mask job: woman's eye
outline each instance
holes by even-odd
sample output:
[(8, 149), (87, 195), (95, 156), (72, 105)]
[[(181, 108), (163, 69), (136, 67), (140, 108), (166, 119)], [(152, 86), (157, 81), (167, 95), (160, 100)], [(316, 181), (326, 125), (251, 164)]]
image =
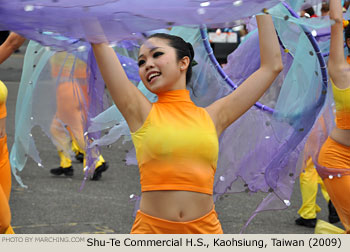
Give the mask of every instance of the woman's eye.
[(154, 58), (156, 58), (164, 54), (163, 52), (155, 52), (153, 55)]
[(138, 65), (139, 67), (143, 65), (145, 62), (144, 60), (140, 60), (139, 62), (138, 60)]

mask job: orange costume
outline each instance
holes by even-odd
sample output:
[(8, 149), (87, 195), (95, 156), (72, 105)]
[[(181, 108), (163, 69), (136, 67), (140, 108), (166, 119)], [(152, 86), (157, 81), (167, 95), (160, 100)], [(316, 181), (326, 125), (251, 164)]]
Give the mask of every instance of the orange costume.
[[(0, 234), (12, 234), (14, 233), (10, 225), (11, 217), (11, 213), (9, 205), (9, 201), (11, 188), (11, 171), (10, 164), (8, 156), (9, 156), (7, 145), (7, 137), (6, 135), (0, 139)], [(7, 89), (5, 85), (0, 81), (0, 119), (4, 119), (7, 115), (6, 107)]]
[[(83, 128), (83, 122), (86, 118), (85, 107), (89, 106), (83, 102), (88, 101), (86, 78), (86, 65), (84, 62), (65, 52), (58, 52), (50, 60), (52, 77), (56, 78), (60, 77), (59, 83), (56, 91), (57, 111), (51, 126), (51, 133), (59, 145), (59, 153), (61, 161), (61, 167), (65, 168), (71, 166), (70, 156), (60, 150), (60, 148), (67, 150), (71, 149), (70, 148), (71, 137), (74, 136), (77, 143), (80, 148), (83, 148), (85, 144), (83, 136), (84, 129)], [(71, 136), (67, 136), (66, 130), (62, 123), (68, 126), (67, 130)], [(74, 64), (74, 71), (72, 74), (71, 69)]]
[[(173, 90), (158, 94), (158, 101), (152, 105), (152, 109), (142, 127), (135, 132), (131, 134), (135, 148), (140, 172), (141, 191), (172, 190), (192, 191), (212, 195), (214, 179), (218, 157), (219, 144), (216, 130), (211, 118), (205, 109), (197, 106), (191, 101), (188, 90)], [(131, 234), (144, 233), (222, 233), (222, 229), (214, 208), (211, 212), (197, 219), (186, 222), (173, 222), (148, 215), (138, 210)]]
[[(350, 158), (350, 146), (346, 146), (339, 143), (328, 137), (328, 138), (321, 148), (318, 159), (318, 163), (322, 166), (328, 168), (333, 169), (335, 175), (331, 175), (328, 177), (324, 177), (324, 183), (331, 199), (336, 209), (340, 219), (345, 228), (347, 233), (350, 233)], [(332, 87), (336, 110), (336, 126), (341, 129), (350, 130), (350, 87), (345, 89), (338, 89), (332, 81)]]
[[(58, 52), (50, 59), (51, 67), (51, 73), (53, 78), (60, 78), (59, 81), (56, 92), (57, 111), (51, 125), (51, 133), (58, 145), (58, 153), (60, 157), (60, 167), (64, 168), (68, 168), (72, 166), (72, 162), (70, 156), (67, 152), (70, 148), (72, 141), (73, 149), (76, 153), (81, 153), (85, 155), (84, 146), (85, 148), (84, 135), (84, 130), (83, 125), (87, 118), (86, 109), (89, 105), (88, 87), (86, 69), (86, 63), (73, 55), (66, 52)], [(102, 165), (105, 161), (101, 155), (100, 155), (95, 166), (98, 167)], [(74, 72), (71, 71), (74, 66)], [(84, 160), (84, 167), (85, 165), (85, 158)]]

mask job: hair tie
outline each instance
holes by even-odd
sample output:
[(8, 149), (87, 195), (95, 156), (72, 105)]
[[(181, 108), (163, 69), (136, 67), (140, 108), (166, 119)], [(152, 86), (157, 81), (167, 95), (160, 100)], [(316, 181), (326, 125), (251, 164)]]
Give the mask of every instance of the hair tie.
[(193, 67), (199, 64), (193, 59), (191, 62), (191, 66)]
[(344, 29), (349, 25), (349, 21), (344, 19), (343, 20), (343, 27)]

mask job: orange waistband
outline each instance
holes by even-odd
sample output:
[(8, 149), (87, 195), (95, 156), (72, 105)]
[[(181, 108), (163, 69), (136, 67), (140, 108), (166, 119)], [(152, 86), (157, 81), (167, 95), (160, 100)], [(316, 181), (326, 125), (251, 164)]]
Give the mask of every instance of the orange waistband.
[(334, 140), (330, 137), (328, 137), (328, 138), (323, 145), (320, 151), (318, 159), (318, 163), (323, 166), (330, 168), (341, 169), (349, 169), (350, 167), (350, 146), (346, 146), (339, 143)]
[(172, 221), (152, 216), (142, 212), (143, 211), (138, 210), (136, 216), (134, 224), (131, 231), (131, 234), (142, 234), (148, 233), (165, 234), (169, 233), (176, 234), (186, 233), (209, 234), (222, 234), (223, 232), (214, 206), (212, 210), (203, 216), (191, 221), (181, 222)]
[(336, 141), (330, 137), (328, 137), (325, 143), (326, 145), (331, 146), (335, 149), (336, 149), (345, 153), (349, 155), (348, 157), (350, 157), (350, 146), (347, 146), (340, 143)]

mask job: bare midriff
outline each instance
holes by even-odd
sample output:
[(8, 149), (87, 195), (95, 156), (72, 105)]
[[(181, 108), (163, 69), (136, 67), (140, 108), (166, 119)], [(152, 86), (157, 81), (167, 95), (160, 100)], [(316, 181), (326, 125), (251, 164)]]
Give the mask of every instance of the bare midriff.
[(332, 131), (330, 135), (331, 138), (337, 142), (341, 144), (346, 146), (350, 146), (350, 129), (340, 129), (336, 127), (332, 130)]
[(148, 191), (146, 192), (142, 192), (142, 195), (140, 205), (140, 210), (144, 213), (158, 218), (165, 219), (170, 221), (183, 222), (191, 221), (199, 218), (205, 215), (210, 212), (213, 208), (214, 204), (212, 195), (202, 193), (187, 191)]

